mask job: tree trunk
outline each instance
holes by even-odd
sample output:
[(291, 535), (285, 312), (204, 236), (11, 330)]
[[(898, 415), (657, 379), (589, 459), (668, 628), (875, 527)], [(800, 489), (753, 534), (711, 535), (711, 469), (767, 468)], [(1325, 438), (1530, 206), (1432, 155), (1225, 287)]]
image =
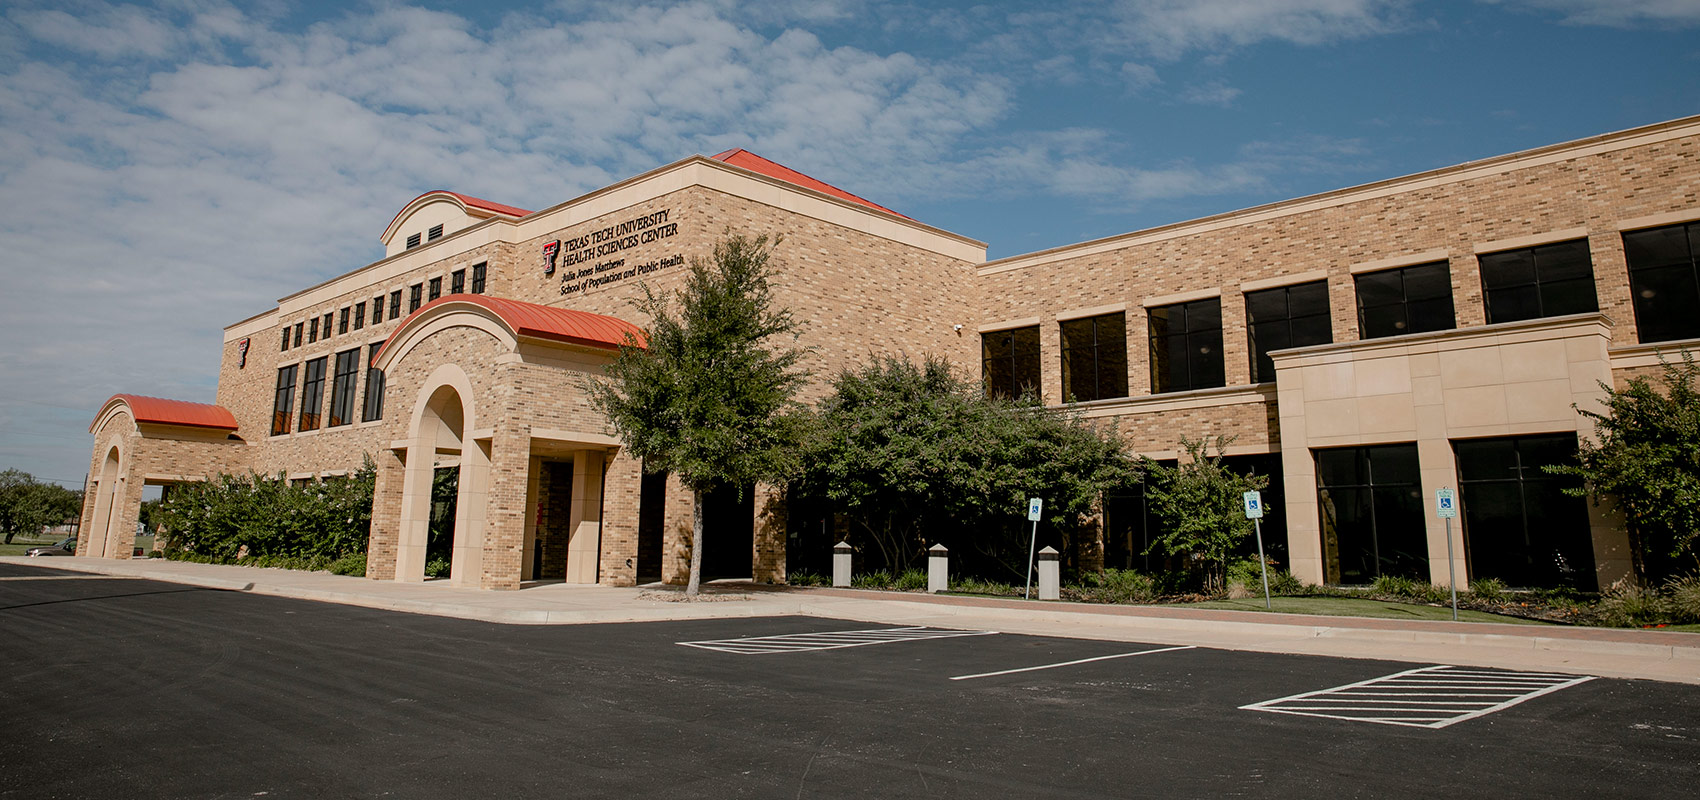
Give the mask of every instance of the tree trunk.
[(693, 513), (693, 531), (690, 574), (685, 595), (689, 597), (695, 597), (699, 591), (701, 580), (703, 549), (705, 493), (700, 489), (693, 489), (694, 508)]

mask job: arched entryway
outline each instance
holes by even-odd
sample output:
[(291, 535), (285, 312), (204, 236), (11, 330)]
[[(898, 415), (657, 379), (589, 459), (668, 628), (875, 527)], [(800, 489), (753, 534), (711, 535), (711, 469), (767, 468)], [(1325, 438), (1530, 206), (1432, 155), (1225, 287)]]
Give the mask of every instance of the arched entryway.
[(395, 579), (402, 581), (423, 581), (429, 552), (433, 478), (440, 467), (457, 469), (450, 582), (456, 585), (479, 586), (482, 578), (485, 517), (490, 463), (489, 438), (477, 439), (470, 435), (476, 428), (476, 406), (469, 379), (457, 364), (440, 365), (422, 388), (408, 436)]
[(119, 505), (124, 499), (124, 468), (122, 451), (116, 443), (108, 446), (96, 484), (95, 515), (87, 535), (88, 543), (84, 555), (109, 558), (116, 556), (117, 538), (113, 527), (121, 521)]

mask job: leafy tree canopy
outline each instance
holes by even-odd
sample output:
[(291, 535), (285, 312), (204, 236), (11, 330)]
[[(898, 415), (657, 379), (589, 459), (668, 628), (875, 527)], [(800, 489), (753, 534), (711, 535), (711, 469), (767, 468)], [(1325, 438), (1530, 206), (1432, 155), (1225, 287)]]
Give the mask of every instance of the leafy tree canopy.
[(170, 540), (170, 546), (221, 560), (235, 560), (241, 555), (333, 559), (353, 553), (365, 553), (368, 541), (376, 469), (369, 457), (362, 468), (347, 477), (293, 484), (281, 473), (274, 477), (253, 473), (242, 475), (221, 474), (205, 481), (175, 485), (152, 515), (159, 531)]
[(8, 545), (17, 533), (36, 534), (44, 528), (77, 517), (82, 507), (82, 492), (65, 488), (56, 484), (38, 481), (29, 473), (15, 469), (8, 469), (0, 473), (0, 528)]
[(1202, 575), (1205, 592), (1214, 594), (1224, 590), (1228, 557), (1253, 529), (1254, 522), (1244, 516), (1243, 493), (1267, 487), (1267, 476), (1243, 475), (1222, 467), (1222, 453), (1233, 439), (1221, 436), (1190, 440), (1183, 436), (1180, 440), (1188, 458), (1174, 467), (1166, 467), (1146, 458), (1147, 494), (1154, 515), (1161, 523), (1151, 549), (1188, 560)]

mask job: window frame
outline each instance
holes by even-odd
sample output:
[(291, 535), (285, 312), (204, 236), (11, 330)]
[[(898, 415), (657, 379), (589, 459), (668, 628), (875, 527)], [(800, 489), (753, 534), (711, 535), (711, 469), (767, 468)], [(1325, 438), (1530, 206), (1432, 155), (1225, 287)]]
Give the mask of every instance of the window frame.
[(417, 283), (409, 286), (408, 312), (410, 314), (419, 309), (423, 304), (423, 283)]
[[(1223, 351), (1223, 330), (1220, 295), (1196, 300), (1150, 307), (1146, 309), (1150, 387), (1151, 395), (1219, 388), (1226, 386), (1226, 366)], [(1175, 381), (1176, 374), (1170, 350), (1174, 337), (1184, 337), (1185, 367), (1185, 381)], [(1210, 353), (1214, 353), (1214, 373), (1207, 371), (1202, 375), (1195, 375), (1195, 366), (1199, 360), (1194, 356), (1195, 340), (1212, 345), (1212, 349), (1203, 351), (1207, 361)], [(1194, 327), (1194, 318), (1213, 305), (1216, 321), (1214, 326)], [(1175, 309), (1181, 311), (1182, 329), (1158, 332), (1159, 320), (1166, 327), (1173, 324), (1170, 315)]]
[(472, 272), (470, 284), (470, 293), (475, 294), (484, 294), (486, 289), (487, 275), (487, 262), (482, 262), (472, 266)]
[(353, 312), (351, 316), (353, 323), (353, 329), (356, 331), (364, 329), (366, 316), (365, 312), (367, 306), (365, 301), (361, 301), (353, 306)]
[(383, 403), (385, 387), (385, 376), (382, 370), (374, 366), (376, 357), (383, 343), (371, 343), (367, 346), (368, 362), (366, 373), (366, 381), (362, 398), (362, 422), (371, 422), (383, 419)]
[[(1268, 383), (1276, 380), (1273, 364), (1267, 353), (1271, 350), (1333, 343), (1332, 310), (1328, 281), (1324, 279), (1243, 292), (1246, 310), (1246, 331), (1250, 363), (1250, 375), (1253, 383)], [(1320, 313), (1310, 313), (1295, 316), (1292, 311), (1295, 291), (1321, 289), (1323, 309)], [(1257, 297), (1271, 297), (1280, 292), (1285, 316), (1260, 321), (1254, 312), (1253, 304)], [(1295, 341), (1303, 337), (1295, 335), (1295, 323), (1319, 319), (1324, 322), (1329, 333), (1323, 341)], [(1259, 338), (1259, 329), (1265, 326), (1284, 328), (1286, 344), (1273, 348), (1266, 348)], [(1268, 372), (1265, 376), (1264, 362), (1268, 362)]]
[(427, 291), (428, 301), (433, 302), (442, 297), (443, 280), (441, 276), (433, 277), (428, 280), (428, 293)]
[[(1361, 273), (1353, 276), (1358, 319), (1359, 340), (1368, 340), (1457, 329), (1456, 304), (1452, 288), (1450, 263), (1447, 259)], [(1432, 297), (1412, 298), (1409, 285), (1418, 271), (1439, 269), (1444, 276), (1445, 294)], [(1412, 322), (1411, 308), (1414, 304), (1434, 302), (1445, 299), (1446, 325), (1420, 328)], [(1381, 281), (1390, 276), (1398, 276), (1400, 284), (1399, 290), (1400, 298), (1397, 302), (1378, 302), (1373, 305), (1366, 304), (1366, 282)], [(1392, 326), (1394, 333), (1371, 333), (1372, 328), (1383, 327), (1379, 321), (1374, 327), (1370, 323), (1370, 313), (1397, 308), (1405, 327), (1401, 329), (1396, 321)]]
[(322, 421), (322, 407), (324, 403), (324, 393), (325, 371), (329, 357), (321, 356), (305, 362), (303, 374), (300, 411), (298, 417), (297, 431), (304, 432), (318, 430)]
[[(982, 391), (987, 397), (1013, 400), (1022, 398), (1029, 389), (1036, 394), (1041, 391), (1042, 379), (1042, 347), (1039, 324), (981, 332), (982, 352)], [(994, 365), (1000, 360), (1004, 361), (1011, 381), (1008, 386), (997, 386), (993, 384)], [(1009, 351), (1007, 355), (990, 355), (992, 337), (1008, 336)], [(1031, 365), (1032, 382), (1023, 382), (1020, 366), (1024, 358)], [(1026, 334), (1030, 334), (1031, 352), (1024, 352), (1020, 346), (1028, 343)]]
[(401, 316), (402, 298), (402, 289), (397, 289), (389, 293), (389, 319), (393, 321)]
[(359, 375), (359, 362), (360, 348), (356, 347), (336, 353), (332, 381), (330, 403), (326, 424), (327, 429), (345, 426), (353, 422), (353, 400)]
[(304, 322), (296, 322), (293, 327), (293, 347), (300, 348), (303, 344), (303, 334)]
[[(1517, 248), (1477, 254), (1478, 268), (1482, 285), (1485, 318), (1488, 324), (1529, 320), (1599, 311), (1597, 283), (1588, 239), (1584, 237), (1522, 248)], [(1586, 278), (1575, 277), (1547, 280), (1542, 277), (1542, 256), (1553, 259), (1561, 249), (1575, 248), (1579, 243), (1584, 257)], [(1548, 312), (1547, 307), (1558, 303), (1557, 292), (1565, 284), (1586, 285), (1589, 308)], [(1489, 274), (1504, 267), (1499, 262), (1524, 254), (1528, 257), (1531, 276), (1529, 280), (1517, 283), (1491, 278)], [(1509, 306), (1507, 297), (1511, 291), (1533, 288), (1536, 314), (1529, 316), (1519, 316), (1506, 310)], [(1500, 296), (1500, 314), (1495, 312), (1495, 296)]]
[(343, 307), (337, 311), (337, 331), (338, 335), (345, 335), (349, 332), (350, 310), (348, 307)]
[(465, 268), (451, 272), (449, 294), (465, 294), (466, 275)]
[[(1058, 324), (1061, 344), (1062, 398), (1064, 403), (1126, 398), (1129, 394), (1126, 312), (1122, 310), (1105, 314), (1060, 320)], [(1090, 344), (1083, 347), (1070, 347), (1070, 328), (1080, 330), (1089, 325)], [(1091, 368), (1090, 396), (1083, 396), (1075, 389), (1087, 387), (1088, 383), (1076, 375), (1089, 363)], [(1119, 344), (1119, 370), (1113, 357)], [(1110, 320), (1115, 320), (1117, 325), (1105, 325)], [(1118, 326), (1120, 331), (1119, 337), (1113, 332)]]
[(293, 417), (297, 370), (298, 365), (290, 364), (279, 368), (274, 397), (274, 409), (270, 436), (286, 435), (291, 432)]
[(307, 343), (316, 343), (319, 337), (319, 318), (316, 314), (307, 321), (309, 323)]
[(291, 326), (285, 324), (282, 328), (282, 344), (280, 352), (287, 352), (290, 348)]
[[(1685, 320), (1678, 318), (1674, 322), (1664, 319), (1648, 320), (1660, 308), (1654, 304), (1658, 289), (1647, 284), (1648, 273), (1667, 272), (1680, 277), (1685, 272), (1690, 293), (1686, 304), (1680, 295), (1672, 307), (1691, 310), (1700, 305), (1700, 220), (1622, 232), (1622, 237), (1632, 305), (1636, 323), (1637, 342), (1647, 344), (1700, 338), (1700, 315), (1692, 314)], [(1641, 264), (1635, 263), (1636, 251), (1642, 247), (1631, 243), (1633, 239), (1679, 229), (1683, 232), (1688, 258)]]

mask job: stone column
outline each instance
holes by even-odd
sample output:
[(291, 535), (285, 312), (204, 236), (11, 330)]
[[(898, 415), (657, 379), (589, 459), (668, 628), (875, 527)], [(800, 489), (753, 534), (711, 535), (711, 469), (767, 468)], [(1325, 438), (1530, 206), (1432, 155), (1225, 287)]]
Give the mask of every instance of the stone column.
[(627, 587), (636, 584), (638, 551), (640, 504), (643, 478), (641, 462), (620, 451), (606, 459), (601, 496), (601, 511), (600, 583)]
[(784, 583), (786, 574), (786, 499), (782, 488), (759, 483), (754, 489), (754, 510), (752, 578), (757, 583)]
[(566, 579), (567, 583), (593, 584), (597, 582), (598, 556), (600, 547), (601, 505), (604, 453), (596, 450), (579, 450), (574, 453), (572, 484), (572, 498)]
[(368, 545), (367, 577), (375, 579), (394, 579), (396, 570), (405, 468), (404, 453), (385, 449), (376, 454), (376, 470), (374, 480), (374, 493)]

